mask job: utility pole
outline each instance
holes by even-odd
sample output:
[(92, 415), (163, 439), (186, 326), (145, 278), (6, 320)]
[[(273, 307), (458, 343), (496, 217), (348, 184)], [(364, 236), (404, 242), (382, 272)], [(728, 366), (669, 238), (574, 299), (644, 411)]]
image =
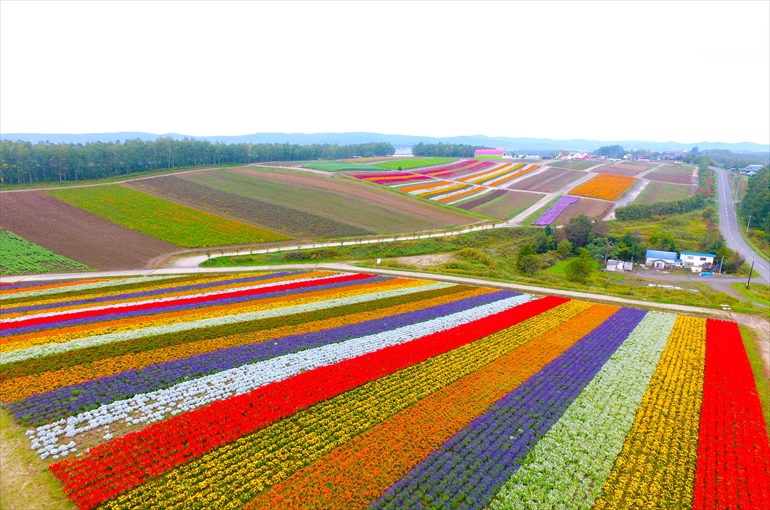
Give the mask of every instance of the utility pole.
[(607, 267), (607, 260), (609, 248), (612, 244), (608, 239), (607, 243), (607, 247), (606, 249), (604, 261), (605, 261), (605, 270)]
[(749, 228), (751, 217), (753, 216), (749, 215), (746, 230), (745, 234), (747, 237)]
[(749, 290), (750, 283), (752, 274), (753, 274), (754, 260), (752, 260), (752, 263), (750, 272), (746, 286), (746, 289)]
[(722, 274), (722, 271), (723, 263), (725, 255), (723, 253), (723, 256), (722, 256), (719, 268), (719, 274)]

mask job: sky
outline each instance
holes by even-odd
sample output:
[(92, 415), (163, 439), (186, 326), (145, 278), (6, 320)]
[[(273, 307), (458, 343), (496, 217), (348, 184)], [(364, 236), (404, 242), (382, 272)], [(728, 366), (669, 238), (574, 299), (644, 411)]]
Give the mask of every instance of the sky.
[(209, 136), (276, 132), (303, 133), (360, 131), (428, 136), (476, 135), (562, 139), (741, 142), (770, 143), (770, 2), (357, 2), (18, 2), (0, 1), (0, 133), (93, 133), (131, 131)]

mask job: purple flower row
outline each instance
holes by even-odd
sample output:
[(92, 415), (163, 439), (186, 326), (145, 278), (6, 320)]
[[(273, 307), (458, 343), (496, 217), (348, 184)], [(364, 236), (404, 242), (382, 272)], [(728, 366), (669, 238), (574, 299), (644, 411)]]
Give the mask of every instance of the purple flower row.
[[(198, 302), (168, 306), (161, 306), (146, 309), (123, 312), (117, 312), (109, 314), (58, 321), (6, 329), (0, 332), (0, 337), (22, 334), (32, 332), (86, 324), (97, 322), (105, 322), (136, 317), (191, 310), (204, 307), (227, 305), (291, 295), (294, 294), (312, 292), (340, 288), (348, 286), (374, 283), (392, 279), (392, 277), (374, 276), (368, 278), (328, 284), (321, 284), (309, 287), (303, 287), (292, 289), (219, 299), (211, 301)], [(292, 282), (276, 283), (276, 286), (292, 284)]]
[[(282, 277), (292, 275), (301, 274), (300, 270), (295, 272), (285, 272), (226, 280), (174, 287), (169, 287), (145, 291), (106, 296), (87, 298), (63, 302), (47, 303), (11, 308), (5, 308), (0, 310), (0, 314), (7, 314), (56, 308), (86, 304), (91, 304), (161, 295), (165, 294), (197, 290), (228, 285), (232, 285)], [(127, 285), (131, 283), (127, 281)]]
[(565, 195), (558, 200), (536, 220), (531, 224), (537, 226), (542, 226), (551, 224), (566, 208), (568, 206), (578, 201), (580, 198), (572, 196)]
[(381, 498), (371, 505), (375, 508), (411, 508), (425, 506), (426, 501), (444, 508), (483, 508), (520, 466), (526, 455), (559, 418), (610, 357), (636, 327), (646, 314), (643, 310), (621, 309), (536, 374), (492, 406), (486, 413), (475, 419), (384, 493)]
[(27, 425), (37, 426), (115, 401), (129, 398), (134, 395), (170, 387), (183, 381), (194, 379), (225, 370), (287, 354), (386, 331), (427, 321), (519, 295), (511, 290), (498, 292), (467, 298), (436, 306), (392, 316), (315, 332), (295, 335), (269, 341), (233, 347), (158, 364), (97, 379), (32, 396), (9, 405), (16, 420)]

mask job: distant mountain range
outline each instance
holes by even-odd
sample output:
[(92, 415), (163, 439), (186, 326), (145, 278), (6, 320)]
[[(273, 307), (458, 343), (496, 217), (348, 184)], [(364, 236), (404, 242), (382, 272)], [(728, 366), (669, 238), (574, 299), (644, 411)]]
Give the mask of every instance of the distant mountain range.
[(612, 145), (620, 145), (629, 150), (648, 149), (654, 151), (675, 151), (688, 150), (696, 146), (701, 150), (717, 149), (728, 150), (739, 153), (770, 153), (770, 146), (751, 142), (728, 143), (720, 142), (699, 142), (695, 143), (663, 142), (636, 140), (621, 140), (603, 141), (582, 139), (556, 140), (545, 138), (526, 138), (492, 137), (481, 135), (446, 137), (435, 137), (385, 134), (361, 132), (303, 134), (299, 133), (260, 133), (232, 136), (190, 136), (174, 133), (160, 135), (143, 132), (117, 132), (115, 133), (64, 134), (7, 133), (0, 135), (0, 139), (18, 141), (85, 144), (96, 141), (111, 142), (129, 139), (155, 140), (159, 137), (171, 137), (175, 139), (190, 138), (214, 142), (235, 143), (286, 143), (302, 145), (330, 143), (343, 145), (376, 142), (390, 142), (394, 147), (403, 149), (419, 143), (445, 143), (479, 145), (515, 150), (519, 153), (530, 151), (537, 152), (556, 150), (591, 151), (603, 146)]

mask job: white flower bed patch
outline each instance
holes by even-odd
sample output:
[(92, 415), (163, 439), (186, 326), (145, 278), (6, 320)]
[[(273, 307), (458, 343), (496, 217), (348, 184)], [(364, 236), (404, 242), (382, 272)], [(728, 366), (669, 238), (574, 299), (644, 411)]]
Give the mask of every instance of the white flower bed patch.
[(675, 323), (676, 315), (650, 311), (580, 394), (560, 419), (535, 446), (525, 459), (521, 467), (506, 483), (490, 504), (493, 509), (567, 508), (574, 509), (591, 509), (598, 497), (623, 446), (627, 434), (633, 424), (637, 410), (647, 389)]
[(519, 295), (446, 316), (380, 333), (366, 336), (286, 355), (220, 372), (194, 380), (183, 382), (169, 388), (135, 396), (129, 399), (110, 403), (92, 410), (26, 431), (42, 460), (50, 456), (65, 456), (77, 450), (76, 445), (71, 441), (65, 445), (57, 444), (62, 437), (71, 438), (97, 428), (119, 422), (124, 422), (129, 425), (162, 421), (169, 413), (173, 415), (193, 410), (213, 402), (249, 392), (264, 385), (289, 378), (302, 372), (360, 356), (486, 317), (517, 306), (530, 300), (530, 295)]
[(431, 192), (436, 191), (454, 186), (455, 186), (459, 183), (451, 182), (451, 183), (443, 185), (436, 186), (431, 188), (425, 188), (409, 192), (408, 193), (412, 195), (417, 195)]
[(59, 343), (43, 345), (8, 352), (0, 353), (0, 365), (22, 360), (29, 359), (115, 342), (125, 341), (143, 337), (189, 330), (226, 324), (230, 324), (312, 311), (397, 296), (443, 288), (455, 285), (446, 283), (433, 284), (372, 293), (296, 306), (290, 306), (261, 311), (172, 324), (165, 326), (157, 326), (136, 330), (93, 336)]
[(449, 197), (469, 191), (468, 189), (461, 189), (456, 191), (431, 198), (431, 200), (433, 200), (437, 201), (441, 199)]

